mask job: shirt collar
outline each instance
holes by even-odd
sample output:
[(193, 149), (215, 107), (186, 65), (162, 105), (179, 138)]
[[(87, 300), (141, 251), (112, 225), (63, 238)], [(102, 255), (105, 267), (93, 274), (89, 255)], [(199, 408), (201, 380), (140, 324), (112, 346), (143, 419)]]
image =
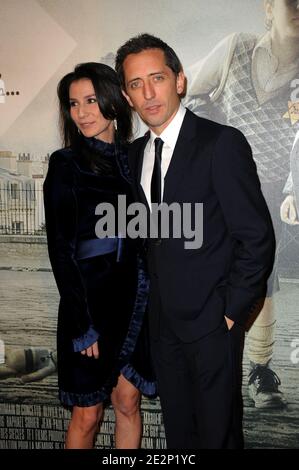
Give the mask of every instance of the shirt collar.
[(268, 32), (266, 33), (260, 37), (256, 43), (254, 50), (256, 51), (259, 48), (265, 49), (270, 55), (273, 55), (272, 51), (271, 42), (271, 36), (270, 32)]
[(157, 136), (151, 129), (150, 134), (150, 149), (151, 149), (155, 139), (159, 137), (163, 140), (164, 144), (171, 148), (173, 152), (175, 147), (177, 140), (186, 112), (186, 108), (180, 103), (180, 105), (177, 112), (172, 120), (169, 124), (163, 131), (160, 136)]
[[(277, 57), (273, 54), (272, 47), (271, 33), (268, 30), (268, 32), (261, 36), (258, 40), (254, 48), (253, 52), (253, 56), (255, 56), (258, 50), (261, 49), (268, 53), (269, 56), (274, 63), (277, 68), (279, 64)], [(296, 59), (293, 63), (288, 65), (288, 69), (290, 69), (294, 67), (298, 67), (299, 59)]]

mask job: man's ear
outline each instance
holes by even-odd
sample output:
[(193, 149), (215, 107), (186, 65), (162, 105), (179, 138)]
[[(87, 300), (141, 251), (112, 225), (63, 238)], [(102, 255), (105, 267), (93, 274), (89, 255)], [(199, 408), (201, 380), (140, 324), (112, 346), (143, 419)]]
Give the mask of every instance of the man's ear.
[(183, 71), (180, 71), (177, 76), (176, 79), (176, 87), (178, 95), (182, 95), (184, 92), (185, 88), (185, 84), (186, 78)]
[(123, 95), (126, 99), (131, 107), (134, 108), (134, 106), (129, 96), (125, 91), (126, 90), (122, 89), (122, 93)]

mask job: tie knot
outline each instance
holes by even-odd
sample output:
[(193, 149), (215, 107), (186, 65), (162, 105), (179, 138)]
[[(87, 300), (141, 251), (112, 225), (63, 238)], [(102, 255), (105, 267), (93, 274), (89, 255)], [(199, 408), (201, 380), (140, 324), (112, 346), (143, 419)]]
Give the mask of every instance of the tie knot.
[(154, 142), (155, 146), (155, 153), (160, 159), (161, 160), (162, 149), (164, 142), (161, 138), (156, 138)]

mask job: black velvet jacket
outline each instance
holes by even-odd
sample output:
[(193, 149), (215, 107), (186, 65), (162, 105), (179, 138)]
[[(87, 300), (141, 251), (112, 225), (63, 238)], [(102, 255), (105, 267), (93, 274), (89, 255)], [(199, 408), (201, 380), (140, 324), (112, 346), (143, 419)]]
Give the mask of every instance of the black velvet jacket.
[(98, 174), (91, 170), (85, 158), (75, 149), (67, 148), (56, 151), (51, 155), (48, 173), (44, 185), (44, 198), (49, 255), (57, 285), (66, 314), (70, 316), (69, 321), (69, 333), (73, 339), (82, 337), (92, 328), (92, 320), (88, 308), (85, 288), (76, 257), (78, 244), (82, 241), (96, 238), (95, 229), (96, 223), (99, 217), (95, 215), (95, 207), (102, 202), (109, 202), (116, 208), (118, 195), (123, 194), (130, 198), (130, 192), (129, 179), (126, 161), (126, 149), (120, 148), (115, 156), (115, 146), (93, 139), (85, 139), (85, 144), (93, 150), (100, 150), (107, 157), (112, 159), (110, 172), (103, 171)]

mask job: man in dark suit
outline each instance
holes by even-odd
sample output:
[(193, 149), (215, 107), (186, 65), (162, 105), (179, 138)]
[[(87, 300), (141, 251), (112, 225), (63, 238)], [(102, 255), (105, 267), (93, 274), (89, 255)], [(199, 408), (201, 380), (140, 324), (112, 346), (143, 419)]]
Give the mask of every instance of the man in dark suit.
[[(187, 202), (192, 207), (191, 220), (195, 223), (195, 205), (203, 202), (203, 242), (201, 247), (186, 249), (186, 236), (163, 238), (148, 238), (147, 256), (151, 283), (149, 305), (149, 319), (151, 346), (158, 385), (168, 448), (242, 448), (241, 359), (245, 323), (258, 300), (264, 296), (267, 278), (272, 267), (275, 243), (270, 216), (262, 194), (250, 148), (245, 138), (238, 130), (197, 117), (181, 105), (180, 99), (185, 87), (185, 79), (180, 61), (173, 50), (161, 40), (148, 34), (142, 34), (126, 42), (117, 52), (116, 67), (126, 98), (150, 130), (145, 136), (136, 140), (131, 146), (129, 157), (136, 197), (150, 209), (153, 202), (169, 204), (176, 202), (182, 209)], [(157, 190), (157, 174), (160, 186)]]

